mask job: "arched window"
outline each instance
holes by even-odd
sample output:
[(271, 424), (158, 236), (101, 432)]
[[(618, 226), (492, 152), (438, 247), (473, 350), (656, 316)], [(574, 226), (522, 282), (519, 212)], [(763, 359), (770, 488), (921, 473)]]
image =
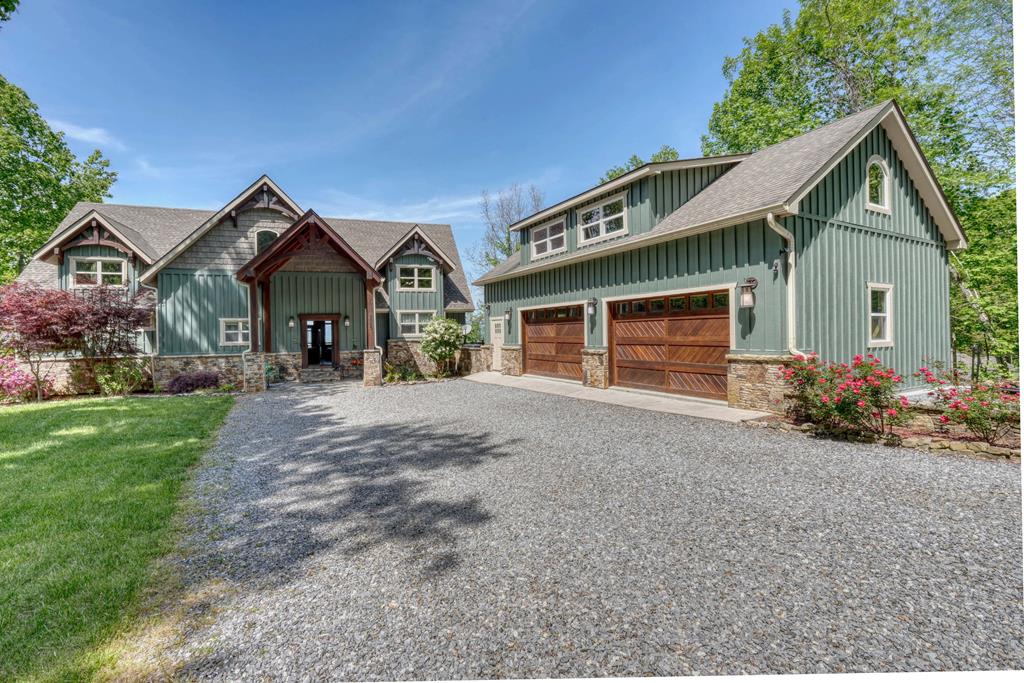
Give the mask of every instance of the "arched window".
[(278, 235), (275, 231), (267, 229), (257, 230), (255, 237), (257, 254), (261, 253), (275, 240)]
[(891, 194), (890, 187), (891, 180), (888, 167), (884, 159), (876, 155), (870, 158), (867, 165), (867, 209), (887, 213), (891, 212), (890, 199)]

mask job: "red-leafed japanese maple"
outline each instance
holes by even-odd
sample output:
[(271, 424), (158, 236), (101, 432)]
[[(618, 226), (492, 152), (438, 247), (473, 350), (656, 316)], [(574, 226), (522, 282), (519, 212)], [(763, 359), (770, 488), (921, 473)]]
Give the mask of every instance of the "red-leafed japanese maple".
[(108, 359), (120, 356), (130, 356), (139, 353), (139, 330), (147, 324), (153, 312), (152, 296), (141, 292), (133, 296), (128, 295), (123, 288), (101, 286), (85, 290), (78, 295), (88, 303), (88, 321), (81, 350), (82, 354), (87, 357)]
[(53, 361), (63, 354), (81, 350), (92, 319), (90, 304), (66, 291), (16, 283), (0, 288), (0, 343), (27, 364), (35, 381), (36, 399), (42, 401)]

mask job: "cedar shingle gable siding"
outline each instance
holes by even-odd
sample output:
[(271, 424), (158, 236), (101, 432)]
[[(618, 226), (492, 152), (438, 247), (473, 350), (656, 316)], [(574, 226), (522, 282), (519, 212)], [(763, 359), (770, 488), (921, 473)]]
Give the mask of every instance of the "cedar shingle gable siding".
[(244, 265), (256, 255), (255, 238), (257, 230), (270, 229), (280, 233), (287, 229), (292, 222), (280, 213), (264, 209), (255, 209), (239, 213), (236, 227), (230, 219), (225, 220), (214, 227), (175, 259), (169, 263), (168, 267), (187, 270), (228, 270), (233, 272)]

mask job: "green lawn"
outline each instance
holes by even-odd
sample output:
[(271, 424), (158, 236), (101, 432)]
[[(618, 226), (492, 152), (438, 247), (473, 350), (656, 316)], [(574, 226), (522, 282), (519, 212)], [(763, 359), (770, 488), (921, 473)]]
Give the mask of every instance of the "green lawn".
[(227, 396), (73, 400), (0, 408), (0, 680), (80, 680), (89, 678), (102, 664), (98, 653), (104, 643), (126, 627), (157, 558), (171, 550), (175, 540), (172, 521), (191, 468), (208, 445), (234, 401)]

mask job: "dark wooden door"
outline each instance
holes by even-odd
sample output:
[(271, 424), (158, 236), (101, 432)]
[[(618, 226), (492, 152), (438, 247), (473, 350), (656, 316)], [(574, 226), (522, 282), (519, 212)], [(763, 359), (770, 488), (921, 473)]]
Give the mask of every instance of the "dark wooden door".
[(522, 322), (524, 367), (524, 373), (582, 380), (582, 352), (584, 341), (583, 307), (579, 305), (523, 312)]
[(629, 387), (655, 390), (716, 399), (726, 399), (727, 381), (727, 362), (725, 358), (730, 345), (729, 297), (727, 291), (711, 291), (670, 297), (642, 298), (611, 304), (611, 384)]
[(305, 366), (314, 366), (332, 364), (334, 353), (336, 327), (334, 320), (305, 319), (304, 324)]

